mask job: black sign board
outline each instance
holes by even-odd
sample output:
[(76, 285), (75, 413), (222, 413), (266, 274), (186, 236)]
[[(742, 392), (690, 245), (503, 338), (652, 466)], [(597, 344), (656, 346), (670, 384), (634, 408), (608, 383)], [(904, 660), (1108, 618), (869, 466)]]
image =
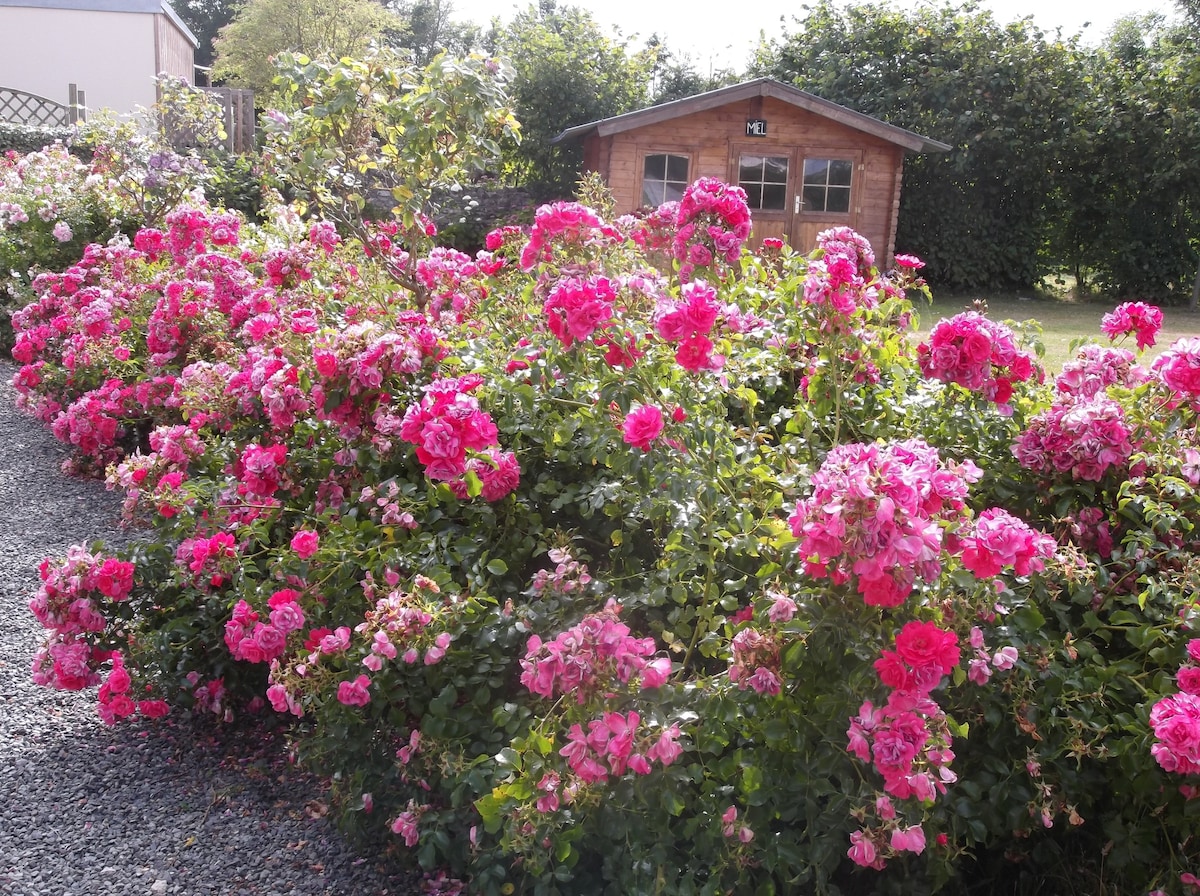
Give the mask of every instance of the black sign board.
[(747, 119), (746, 125), (745, 136), (763, 137), (767, 136), (767, 121), (764, 119)]

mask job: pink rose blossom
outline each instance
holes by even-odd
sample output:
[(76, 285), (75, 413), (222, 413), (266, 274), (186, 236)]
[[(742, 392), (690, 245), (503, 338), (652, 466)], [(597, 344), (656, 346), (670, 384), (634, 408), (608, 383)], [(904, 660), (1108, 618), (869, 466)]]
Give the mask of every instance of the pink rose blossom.
[(290, 546), (300, 559), (307, 559), (317, 552), (319, 546), (319, 537), (318, 533), (307, 530), (299, 530), (292, 537)]
[(622, 426), (623, 438), (626, 443), (645, 452), (649, 452), (653, 444), (663, 432), (664, 420), (662, 412), (656, 405), (635, 405), (627, 415)]
[(352, 681), (340, 681), (337, 690), (337, 700), (343, 704), (350, 706), (366, 706), (370, 701), (369, 689), (370, 679), (363, 673)]

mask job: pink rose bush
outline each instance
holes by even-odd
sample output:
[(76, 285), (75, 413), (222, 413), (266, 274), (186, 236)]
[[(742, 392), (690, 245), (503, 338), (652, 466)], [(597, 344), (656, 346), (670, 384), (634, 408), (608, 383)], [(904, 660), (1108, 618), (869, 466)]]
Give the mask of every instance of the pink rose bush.
[(1008, 327), (990, 320), (977, 312), (965, 312), (934, 326), (927, 341), (918, 346), (918, 362), (925, 377), (957, 385), (994, 403), (1003, 411), (1009, 410), (1009, 402), (1013, 394), (1013, 385), (1040, 375), (1030, 354), (1019, 349), (1013, 333)]
[(1001, 508), (990, 508), (980, 514), (968, 534), (959, 537), (962, 565), (980, 578), (995, 576), (1004, 568), (1011, 568), (1016, 575), (1025, 576), (1045, 568), (1045, 562), (1054, 555), (1056, 545), (1053, 538), (1033, 530), (1026, 524)]
[(672, 251), (679, 268), (679, 279), (685, 283), (692, 280), (697, 268), (718, 271), (735, 264), (751, 230), (751, 219), (745, 192), (742, 188), (726, 184), (715, 178), (707, 177), (698, 180), (686, 189), (678, 205)]
[(575, 627), (558, 635), (553, 641), (545, 643), (536, 635), (531, 637), (521, 662), (521, 682), (532, 692), (550, 698), (569, 694), (581, 705), (595, 691), (636, 680), (642, 688), (658, 688), (665, 682), (671, 670), (671, 662), (664, 657), (656, 657), (657, 648), (653, 640), (632, 638), (628, 627), (618, 621), (619, 605), (611, 602), (602, 613), (587, 616)]
[(1111, 471), (1119, 471), (1126, 467), (1135, 449), (1134, 434), (1126, 419), (1122, 406), (1100, 394), (1089, 400), (1060, 402), (1034, 416), (1012, 449), (1021, 466), (1031, 471), (1050, 474), (1069, 474), (1075, 480), (1098, 481)]
[(1187, 645), (1188, 661), (1181, 666), (1176, 676), (1179, 692), (1164, 697), (1152, 707), (1149, 721), (1156, 740), (1150, 750), (1158, 764), (1167, 772), (1184, 775), (1200, 775), (1200, 638), (1192, 638)]
[(1089, 399), (1106, 392), (1110, 384), (1132, 388), (1148, 379), (1148, 372), (1136, 364), (1134, 354), (1129, 350), (1088, 344), (1081, 347), (1074, 359), (1066, 363), (1055, 381), (1055, 387), (1060, 392), (1078, 399)]
[[(333, 814), (488, 896), (510, 885), (590, 892), (803, 890), (956, 886), (981, 865), (1057, 851), (1098, 855), (1115, 824), (1177, 876), (1194, 867), (1159, 846), (1188, 841), (1199, 656), (1173, 653), (1200, 621), (1190, 585), (1200, 480), (1190, 342), (1177, 343), (1145, 372), (1123, 348), (1086, 349), (1046, 388), (1017, 332), (973, 314), (942, 322), (919, 349), (911, 332), (920, 261), (903, 255), (885, 276), (869, 243), (848, 227), (823, 231), (812, 254), (749, 242), (751, 220), (739, 188), (704, 178), (675, 206), (610, 222), (580, 202), (543, 205), (529, 228), (499, 228), (476, 254), (410, 242), (396, 221), (347, 230), (276, 208), (261, 226), (191, 201), (123, 245), (88, 247), (75, 264), (40, 275), (32, 302), (15, 316), (19, 401), (72, 450), (72, 468), (105, 476), (140, 541), (126, 552), (79, 548), (45, 564), (30, 608), (49, 633), (33, 673), (47, 687), (93, 688), (105, 723), (187, 708), (222, 719), (263, 710), (292, 718), (296, 757), (330, 783)], [(1136, 861), (1121, 871), (1130, 891), (1160, 883)], [(1149, 315), (1111, 325), (1145, 339)]]
[(1101, 331), (1113, 341), (1127, 335), (1134, 335), (1139, 352), (1155, 344), (1156, 337), (1162, 325), (1163, 317), (1161, 309), (1141, 302), (1127, 302), (1119, 305), (1111, 313), (1104, 315), (1101, 324)]
[(936, 450), (923, 442), (911, 440), (891, 445), (851, 445), (835, 447), (813, 477), (813, 495), (799, 502), (788, 521), (799, 543), (799, 551), (806, 574), (840, 583), (851, 580), (867, 605), (898, 607), (912, 591), (917, 580), (932, 581), (941, 573), (942, 522), (962, 511), (970, 482), (977, 481), (982, 474), (972, 462), (944, 464)]
[(1178, 340), (1154, 361), (1152, 370), (1157, 379), (1181, 401), (1191, 402), (1194, 408), (1200, 401), (1200, 338), (1192, 337)]

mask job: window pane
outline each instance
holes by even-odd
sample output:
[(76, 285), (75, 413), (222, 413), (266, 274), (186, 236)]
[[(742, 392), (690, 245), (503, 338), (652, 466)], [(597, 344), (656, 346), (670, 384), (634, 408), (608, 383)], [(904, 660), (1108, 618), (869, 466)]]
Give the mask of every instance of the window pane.
[(825, 188), (817, 186), (805, 186), (803, 190), (803, 205), (802, 210), (805, 212), (825, 212)]
[(647, 179), (643, 181), (642, 196), (642, 205), (650, 207), (656, 207), (662, 204), (663, 187), (661, 183), (657, 183)]
[(686, 184), (680, 183), (666, 183), (664, 191), (664, 201), (673, 201), (677, 202), (681, 201), (686, 188)]
[(849, 186), (851, 183), (852, 167), (852, 162), (848, 160), (832, 160), (830, 163), (830, 172), (829, 181), (830, 185)]
[(743, 155), (740, 160), (739, 173), (739, 180), (744, 184), (750, 182), (762, 182), (762, 176), (763, 158), (760, 156)]
[(822, 159), (806, 159), (804, 163), (804, 184), (823, 184), (827, 183), (827, 176), (829, 161)]
[(786, 193), (786, 184), (765, 184), (762, 189), (762, 204), (760, 207), (765, 210), (783, 210), (785, 207)]
[(769, 183), (782, 184), (786, 184), (788, 173), (788, 159), (785, 157), (770, 157), (765, 160), (763, 181)]
[(666, 160), (665, 179), (669, 181), (688, 182), (688, 177), (689, 159), (685, 156), (667, 155)]
[(850, 203), (850, 189), (847, 187), (830, 187), (828, 192), (827, 205), (827, 211), (837, 213), (845, 213), (849, 211)]
[(647, 180), (663, 180), (666, 162), (666, 157), (660, 154), (646, 155), (644, 161), (643, 177)]

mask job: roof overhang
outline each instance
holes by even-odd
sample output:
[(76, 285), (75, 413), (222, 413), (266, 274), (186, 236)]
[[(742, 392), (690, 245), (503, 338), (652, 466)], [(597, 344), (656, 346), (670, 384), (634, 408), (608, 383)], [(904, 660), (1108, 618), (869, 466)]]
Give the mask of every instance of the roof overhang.
[(770, 97), (832, 120), (899, 146), (910, 152), (945, 152), (951, 149), (950, 145), (923, 136), (821, 98), (793, 86), (768, 78), (762, 78), (663, 104), (568, 128), (552, 139), (553, 143), (581, 139), (593, 134), (603, 137), (709, 110), (753, 98)]
[(168, 0), (0, 0), (0, 7), (19, 7), (99, 12), (139, 13), (166, 15), (195, 48), (199, 48), (199, 41), (190, 29), (173, 8)]

